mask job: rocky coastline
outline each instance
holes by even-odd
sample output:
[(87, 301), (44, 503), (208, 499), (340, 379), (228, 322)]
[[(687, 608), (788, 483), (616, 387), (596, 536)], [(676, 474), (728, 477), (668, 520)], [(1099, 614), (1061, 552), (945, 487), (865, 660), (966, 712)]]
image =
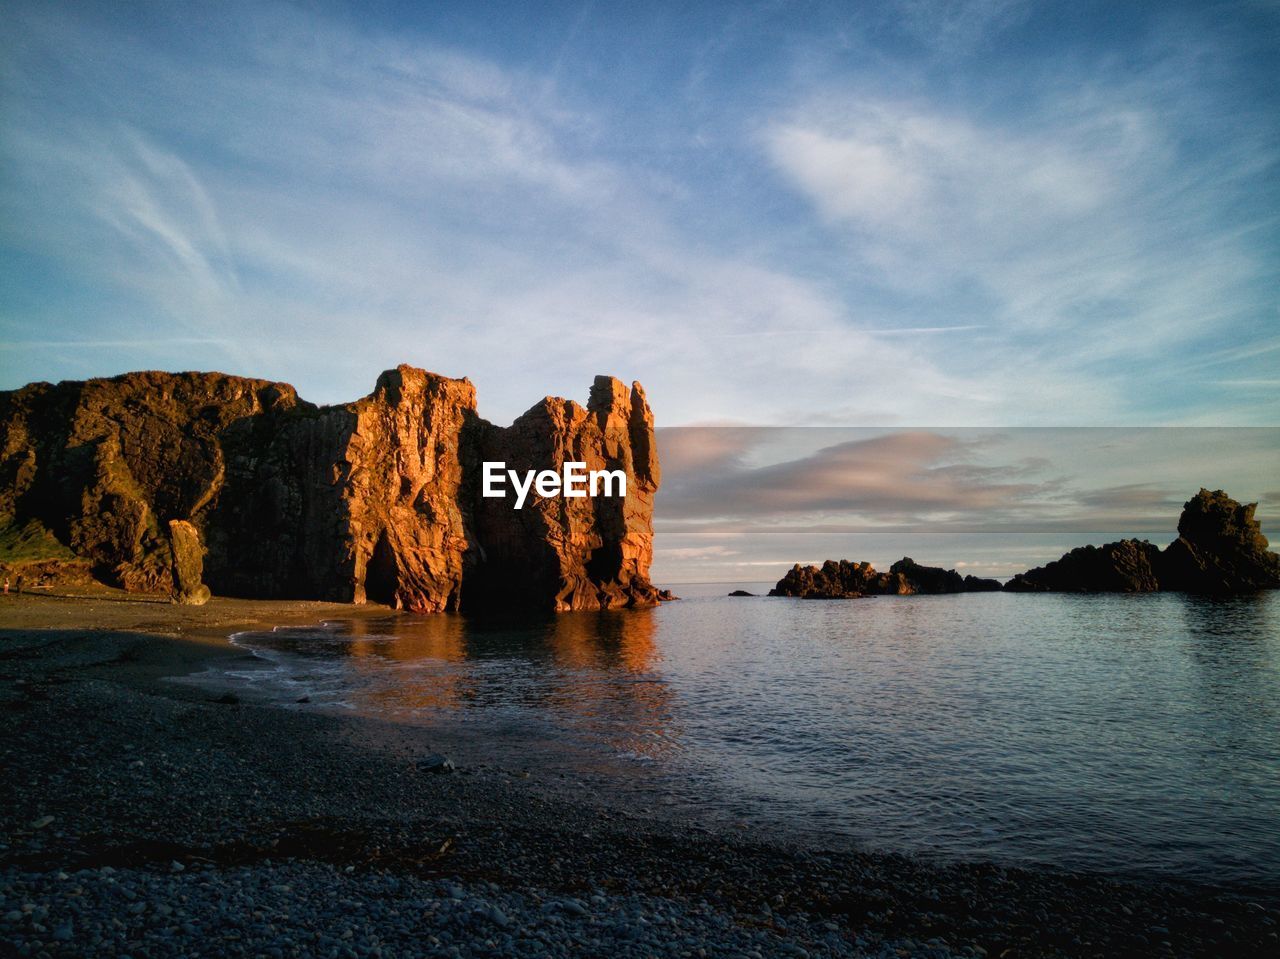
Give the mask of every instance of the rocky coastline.
[[(199, 603), (210, 595), (384, 604), (417, 612), (598, 609), (655, 604), (666, 597), (650, 583), (653, 499), (661, 479), (651, 413), (642, 386), (597, 376), (586, 404), (548, 396), (504, 429), (479, 418), (473, 384), (403, 365), (383, 373), (369, 397), (328, 408), (306, 402), (287, 384), (214, 373), (143, 372), (81, 382), (35, 383), (0, 395), (0, 575), (33, 583), (75, 583), (93, 579), (137, 593), (173, 596), (178, 602)], [(569, 460), (626, 476), (626, 496), (575, 499), (534, 496), (519, 510), (508, 500), (480, 495), (482, 462), (500, 461), (517, 470), (558, 470)]]
[(996, 591), (1025, 592), (1134, 593), (1169, 591), (1216, 595), (1228, 595), (1280, 588), (1280, 555), (1272, 552), (1255, 516), (1256, 504), (1241, 504), (1221, 490), (1211, 491), (1203, 488), (1185, 504), (1177, 526), (1179, 536), (1163, 550), (1148, 541), (1130, 540), (1074, 549), (1056, 561), (1019, 574), (1003, 585), (995, 580), (961, 575), (954, 570), (921, 566), (907, 556), (892, 565), (887, 573), (877, 571), (868, 563), (827, 560), (821, 567), (794, 565), (768, 595), (816, 599), (854, 598), (872, 595), (906, 595)]

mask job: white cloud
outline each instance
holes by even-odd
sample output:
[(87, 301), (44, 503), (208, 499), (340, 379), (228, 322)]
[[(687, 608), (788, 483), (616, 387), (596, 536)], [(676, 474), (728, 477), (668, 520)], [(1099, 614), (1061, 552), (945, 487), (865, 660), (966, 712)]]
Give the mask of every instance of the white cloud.
[[(1189, 364), (1188, 344), (1234, 328), (1247, 338), (1267, 303), (1257, 284), (1263, 271), (1251, 226), (1223, 213), (1268, 154), (1263, 140), (1249, 139), (1192, 159), (1169, 127), (1169, 116), (1149, 107), (1153, 90), (1095, 79), (1090, 86), (1057, 88), (1026, 116), (993, 120), (960, 108), (840, 92), (812, 98), (763, 128), (762, 147), (778, 171), (821, 215), (856, 269), (869, 270), (886, 288), (930, 306), (952, 302), (993, 327), (973, 392), (1037, 405), (1084, 401), (1077, 422), (1112, 421), (1124, 404), (1125, 374), (1145, 383), (1178, 377), (1160, 364), (1172, 355)], [(1112, 394), (1095, 407), (1088, 401), (1098, 392)], [(1158, 73), (1145, 82), (1181, 82)]]
[[(27, 12), (5, 78), (12, 106), (1, 119), (3, 237), (58, 264), (60, 288), (93, 290), (80, 300), (51, 298), (43, 316), (3, 316), (12, 381), (117, 370), (138, 361), (124, 348), (58, 367), (36, 339), (25, 356), (16, 331), (41, 324), (40, 343), (169, 343), (147, 365), (210, 366), (290, 380), (315, 401), (347, 400), (368, 389), (379, 369), (403, 361), (476, 380), (484, 414), (508, 420), (547, 392), (580, 397), (600, 371), (644, 381), (662, 422), (871, 423), (1119, 422), (1133, 416), (1135, 386), (1121, 373), (1093, 368), (1109, 357), (1163, 358), (1162, 347), (1215, 322), (1234, 322), (1233, 278), (1256, 275), (1242, 240), (1206, 231), (1186, 178), (1165, 181), (1170, 147), (1159, 119), (1103, 86), (1056, 98), (1024, 125), (1003, 124), (933, 102), (786, 88), (775, 95), (796, 105), (773, 116), (763, 142), (770, 161), (821, 216), (779, 227), (769, 214), (772, 184), (735, 196), (737, 232), (716, 238), (697, 227), (713, 217), (705, 179), (748, 169), (759, 157), (730, 153), (728, 133), (691, 162), (677, 116), (666, 127), (671, 167), (651, 161), (609, 101), (559, 89), (555, 75), (489, 61), (414, 35), (392, 36), (267, 5), (177, 52), (144, 33), (126, 36), (68, 13)], [(1243, 381), (1268, 378), (1223, 367), (1204, 375), (1243, 393), (1240, 420), (1257, 421), (1272, 407)], [(1157, 208), (1208, 241), (1171, 251), (1150, 217)], [(843, 262), (816, 262), (794, 238), (803, 232), (847, 251)], [(1004, 22), (967, 7), (944, 20)]]
[(658, 551), (664, 560), (692, 560), (718, 558), (725, 558), (738, 555), (738, 551), (728, 549), (722, 545), (713, 545), (705, 547), (685, 547), (668, 549), (659, 547)]
[(819, 130), (787, 123), (771, 131), (768, 143), (772, 157), (815, 201), (820, 211), (831, 220), (854, 219), (877, 225), (891, 225), (914, 216), (920, 209), (926, 184), (901, 144), (880, 142), (860, 136), (838, 137)]
[(1100, 215), (1116, 199), (1118, 174), (1144, 150), (1122, 118), (1092, 117), (1084, 130), (1069, 125), (1040, 133), (1017, 133), (901, 103), (864, 100), (824, 116), (819, 108), (814, 115), (773, 125), (766, 131), (765, 144), (771, 158), (829, 221), (850, 223), (858, 229), (862, 250), (879, 263), (891, 280), (905, 284), (952, 279), (956, 274), (1017, 268), (1019, 260), (1043, 251), (1043, 242), (1063, 229)]

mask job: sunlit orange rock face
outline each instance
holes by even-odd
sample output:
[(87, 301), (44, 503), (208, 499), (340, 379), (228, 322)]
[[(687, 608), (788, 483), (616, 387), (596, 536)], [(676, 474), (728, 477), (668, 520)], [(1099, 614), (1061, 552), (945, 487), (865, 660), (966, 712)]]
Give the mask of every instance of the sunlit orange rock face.
[[(505, 430), (479, 419), (473, 385), (403, 365), (380, 376), (372, 394), (353, 403), (322, 408), (306, 402), (289, 385), (212, 373), (138, 373), (84, 382), (35, 384), (0, 395), (0, 533), (7, 529), (51, 536), (107, 581), (136, 591), (174, 591), (168, 521), (190, 521), (203, 539), (205, 580), (215, 594), (363, 602), (367, 599), (424, 612), (479, 608), (589, 609), (654, 604), (658, 595), (647, 579), (652, 552), (652, 506), (659, 479), (652, 415), (641, 387), (598, 376), (587, 406), (548, 397)], [(520, 511), (507, 501), (480, 498), (480, 469), (484, 459), (503, 460), (515, 469), (558, 469), (567, 460), (626, 473), (627, 496), (569, 499), (531, 495)]]
[[(488, 427), (481, 432), (482, 459), (502, 463), (519, 472), (549, 468), (559, 472), (566, 462), (584, 462), (586, 470), (620, 470), (626, 475), (626, 497), (532, 497), (519, 511), (512, 508), (513, 498), (477, 498), (476, 531), (485, 549), (485, 562), (477, 566), (474, 584), (487, 608), (512, 599), (521, 605), (538, 604), (538, 598), (551, 595), (555, 610), (607, 608), (657, 603), (657, 592), (647, 581), (652, 555), (652, 503), (660, 481), (652, 414), (638, 382), (629, 388), (615, 378), (596, 377), (586, 408), (571, 400), (547, 397), (505, 429)], [(512, 589), (526, 591), (526, 596), (512, 596)]]

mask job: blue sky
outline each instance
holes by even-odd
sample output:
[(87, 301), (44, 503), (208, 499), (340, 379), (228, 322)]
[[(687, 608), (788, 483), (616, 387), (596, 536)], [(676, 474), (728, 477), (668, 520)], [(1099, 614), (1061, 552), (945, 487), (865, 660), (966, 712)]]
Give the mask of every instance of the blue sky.
[(364, 395), (380, 370), (403, 361), (476, 381), (483, 415), (505, 422), (547, 393), (581, 397), (599, 371), (645, 382), (661, 423), (910, 425), (1147, 424), (1273, 425), (1280, 421), (1280, 317), (1277, 300), (1280, 9), (1274, 4), (905, 2), (878, 4), (246, 4), (6, 4), (0, 124), (0, 387), (148, 368), (211, 368), (290, 381), (319, 403)]
[[(664, 433), (656, 575), (673, 579), (775, 579), (793, 561), (839, 556), (888, 562), (900, 555), (1004, 576), (1081, 543), (1137, 533), (1167, 543), (1181, 502), (1203, 484), (1262, 501), (1264, 524), (1280, 520), (1280, 439), (1266, 431), (1006, 432), (1019, 426), (1280, 426), (1280, 7), (1275, 3), (818, 2), (630, 4), (372, 3), (7, 3), (0, 50), (0, 387), (145, 369), (211, 369), (288, 381), (314, 402), (344, 402), (369, 392), (379, 371), (403, 361), (476, 382), (482, 416), (506, 423), (547, 393), (583, 399), (597, 372), (644, 382), (660, 425), (887, 427), (891, 432)], [(796, 504), (791, 490), (807, 470), (821, 473)]]

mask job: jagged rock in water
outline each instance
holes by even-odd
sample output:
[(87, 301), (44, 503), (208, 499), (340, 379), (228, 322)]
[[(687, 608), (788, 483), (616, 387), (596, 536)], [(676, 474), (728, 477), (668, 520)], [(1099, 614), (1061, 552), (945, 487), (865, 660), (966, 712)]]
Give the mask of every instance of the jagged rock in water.
[(903, 575), (911, 585), (914, 592), (936, 594), (961, 592), (963, 588), (963, 577), (954, 570), (946, 570), (939, 567), (927, 567), (919, 565), (911, 557), (905, 557), (891, 565), (890, 573)]
[(890, 573), (903, 575), (915, 594), (940, 594), (987, 591), (995, 591), (1001, 589), (1001, 585), (997, 580), (980, 578), (971, 575), (963, 576), (954, 570), (947, 570), (940, 567), (922, 566), (909, 557), (905, 557), (890, 566)]
[(1186, 503), (1178, 524), (1178, 537), (1163, 552), (1158, 565), (1161, 589), (1217, 594), (1247, 592), (1263, 589), (1280, 588), (1280, 556), (1268, 550), (1268, 542), (1254, 516), (1257, 504), (1241, 504), (1220, 490), (1211, 492), (1203, 488)]
[[(662, 597), (647, 580), (652, 554), (652, 503), (660, 478), (651, 414), (641, 387), (599, 376), (587, 407), (549, 398), (504, 430), (478, 417), (472, 384), (404, 366), (381, 375), (372, 395), (351, 403), (322, 408), (303, 401), (289, 385), (211, 373), (136, 373), (84, 382), (41, 383), (0, 394), (0, 534), (36, 519), (101, 579), (134, 591), (176, 592), (170, 520), (190, 523), (205, 547), (203, 578), (216, 594), (361, 602), (369, 599), (423, 612), (457, 610), (474, 587), (473, 605), (570, 609), (657, 603)], [(506, 460), (510, 468), (556, 469), (567, 459), (626, 473), (627, 496), (573, 500), (531, 497), (522, 510), (479, 496), (482, 460)]]
[(172, 600), (182, 605), (202, 605), (208, 601), (211, 595), (209, 589), (202, 581), (203, 553), (198, 530), (190, 522), (183, 520), (170, 520), (168, 524), (172, 559), (172, 575), (175, 587)]
[(912, 592), (910, 584), (899, 574), (877, 572), (870, 563), (828, 560), (820, 567), (795, 565), (769, 592), (769, 596), (785, 596), (809, 599), (830, 599), (853, 598), (874, 594), (908, 594)]
[(1003, 588), (1013, 592), (1151, 592), (1161, 588), (1155, 572), (1160, 552), (1158, 547), (1146, 541), (1128, 539), (1098, 547), (1087, 546), (1074, 549), (1058, 560), (1015, 576)]
[(769, 596), (793, 596), (803, 598), (850, 598), (866, 595), (899, 595), (955, 593), (973, 591), (989, 591), (1001, 588), (998, 582), (970, 576), (963, 577), (953, 570), (922, 566), (907, 556), (892, 565), (887, 573), (877, 572), (870, 563), (827, 560), (822, 567), (795, 565), (770, 592)]

